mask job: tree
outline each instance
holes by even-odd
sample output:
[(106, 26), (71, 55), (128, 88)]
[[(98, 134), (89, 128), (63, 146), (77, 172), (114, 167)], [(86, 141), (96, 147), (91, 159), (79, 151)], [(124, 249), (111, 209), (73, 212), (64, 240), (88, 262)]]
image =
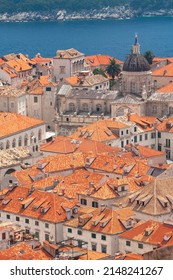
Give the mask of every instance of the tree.
[(144, 56), (150, 65), (151, 65), (155, 56), (150, 50), (147, 50), (144, 54)]
[(103, 69), (99, 68), (95, 68), (93, 71), (93, 74), (96, 75), (101, 75), (105, 77), (106, 77), (106, 75)]
[(117, 77), (118, 75), (121, 71), (120, 65), (116, 63), (115, 59), (111, 59), (110, 62), (110, 64), (106, 67), (106, 71), (109, 75), (110, 76), (112, 77), (112, 80), (114, 80), (116, 75)]

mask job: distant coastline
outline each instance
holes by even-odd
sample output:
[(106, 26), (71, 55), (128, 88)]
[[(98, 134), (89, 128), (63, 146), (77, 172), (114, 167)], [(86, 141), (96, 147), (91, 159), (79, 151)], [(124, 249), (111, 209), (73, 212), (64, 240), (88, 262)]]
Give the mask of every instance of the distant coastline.
[(72, 12), (68, 12), (65, 10), (60, 10), (52, 12), (25, 12), (15, 13), (11, 14), (7, 13), (0, 14), (0, 22), (21, 22), (42, 21), (56, 21), (79, 20), (94, 20), (115, 19), (119, 20), (120, 19), (129, 19), (139, 17), (145, 17), (168, 16), (173, 16), (173, 9), (171, 10), (166, 10), (162, 9), (162, 10), (146, 12), (142, 12), (141, 10), (133, 10), (124, 6), (119, 6), (121, 7), (113, 7), (115, 8), (107, 7), (96, 10), (97, 9), (91, 10), (85, 10), (78, 12), (76, 11)]

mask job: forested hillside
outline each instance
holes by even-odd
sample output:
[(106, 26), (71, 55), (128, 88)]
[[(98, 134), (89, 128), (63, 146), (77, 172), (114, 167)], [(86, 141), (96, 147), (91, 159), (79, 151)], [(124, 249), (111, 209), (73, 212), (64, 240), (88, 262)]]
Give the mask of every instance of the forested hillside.
[(98, 9), (109, 6), (109, 7), (113, 7), (121, 5), (129, 6), (130, 5), (131, 9), (147, 11), (153, 10), (166, 9), (173, 9), (173, 0), (143, 0), (145, 1), (137, 0), (0, 0), (0, 13), (13, 13), (25, 11), (47, 11), (60, 10), (64, 9), (68, 11), (78, 11), (83, 10)]

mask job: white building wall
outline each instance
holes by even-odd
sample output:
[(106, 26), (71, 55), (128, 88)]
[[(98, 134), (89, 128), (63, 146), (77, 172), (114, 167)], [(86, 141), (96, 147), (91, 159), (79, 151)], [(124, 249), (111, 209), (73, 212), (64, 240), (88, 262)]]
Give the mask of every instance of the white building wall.
[[(96, 246), (96, 251), (101, 252), (102, 250), (102, 245), (107, 247), (107, 254), (114, 255), (117, 251), (118, 250), (117, 235), (113, 234), (111, 235), (92, 231), (88, 231), (81, 228), (74, 228), (64, 225), (63, 228), (63, 239), (66, 239), (74, 237), (74, 239), (77, 239), (82, 240), (86, 242), (88, 242), (88, 250), (92, 250), (92, 244), (95, 244)], [(91, 234), (94, 233), (96, 234), (96, 238), (92, 238)], [(106, 236), (106, 240), (102, 240), (101, 237), (102, 235)], [(70, 233), (68, 232), (68, 228), (70, 228), (72, 229), (72, 233)], [(80, 235), (78, 234), (78, 230), (80, 230), (82, 231), (82, 235)]]
[[(146, 243), (130, 240), (123, 238), (119, 237), (119, 249), (120, 253), (125, 253), (130, 252), (138, 254), (142, 254), (153, 250), (153, 249), (157, 247), (157, 245), (153, 245), (153, 244)], [(127, 246), (126, 241), (129, 241), (130, 242), (130, 246)], [(139, 248), (139, 244), (142, 244), (143, 246), (143, 248)]]

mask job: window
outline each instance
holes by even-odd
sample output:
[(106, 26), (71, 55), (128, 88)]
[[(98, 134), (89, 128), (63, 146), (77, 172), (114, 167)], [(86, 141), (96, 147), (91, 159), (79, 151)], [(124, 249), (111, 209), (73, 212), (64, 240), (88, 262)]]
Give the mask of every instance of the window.
[(97, 251), (97, 245), (96, 244), (92, 244), (91, 247), (92, 252), (93, 251)]
[(158, 144), (158, 151), (162, 151), (162, 145), (160, 144)]
[(12, 147), (15, 148), (16, 146), (16, 139), (14, 138), (12, 142)]
[(49, 241), (49, 234), (45, 234), (45, 240), (48, 241)]
[(72, 229), (70, 228), (68, 228), (67, 231), (68, 233), (72, 233)]
[(38, 97), (34, 96), (34, 103), (37, 103), (38, 101)]
[(45, 228), (49, 228), (49, 224), (47, 223), (45, 223)]
[(96, 238), (96, 234), (94, 233), (92, 233), (91, 236), (92, 238)]
[(85, 199), (81, 199), (81, 205), (87, 205), (87, 200)]
[(7, 219), (10, 219), (10, 215), (8, 213), (6, 216)]
[(51, 91), (51, 87), (46, 87), (46, 91)]
[(156, 134), (157, 133), (153, 132), (151, 134), (151, 139), (155, 139), (156, 138)]
[(101, 104), (97, 104), (96, 107), (96, 111), (98, 112), (102, 112), (102, 105)]
[(73, 103), (69, 103), (69, 111), (74, 112), (75, 112), (75, 104)]
[(38, 226), (39, 226), (39, 222), (37, 221), (35, 221), (35, 225)]
[(105, 235), (101, 235), (101, 240), (107, 241), (106, 240), (106, 236)]
[(161, 138), (161, 132), (158, 132), (158, 138)]
[(137, 136), (134, 136), (134, 141), (136, 144), (137, 140)]
[(169, 159), (171, 158), (171, 154), (170, 150), (165, 150), (166, 154), (166, 158)]
[(65, 74), (66, 73), (65, 68), (65, 66), (60, 66), (60, 74)]
[(67, 123), (69, 120), (69, 118), (66, 118)]
[(6, 238), (6, 233), (4, 231), (2, 234), (2, 240), (5, 240)]
[(145, 140), (148, 140), (148, 134), (145, 134)]
[(123, 135), (123, 131), (121, 131), (121, 135)]
[(103, 253), (107, 253), (107, 246), (105, 245), (101, 245), (101, 252)]
[(98, 202), (94, 201), (92, 203), (92, 207), (98, 208)]
[(126, 130), (126, 134), (130, 133), (128, 132), (130, 131)]
[(142, 243), (138, 243), (138, 248), (143, 249), (143, 244)]
[(30, 230), (28, 229), (27, 228), (25, 232), (27, 233), (25, 234), (30, 234)]
[(35, 232), (35, 238), (39, 240), (39, 232), (37, 232), (39, 231)]
[(89, 112), (89, 107), (87, 103), (83, 103), (82, 106), (82, 111), (87, 112)]
[(50, 106), (54, 105), (52, 104), (54, 103), (50, 102)]
[(82, 235), (82, 231), (80, 230), (78, 230), (77, 233), (78, 235)]
[(131, 242), (130, 241), (126, 241), (126, 246), (131, 246)]
[(140, 135), (139, 138), (140, 141), (142, 141), (142, 135)]
[(138, 131), (137, 130), (137, 127), (134, 127), (134, 132)]
[(18, 144), (19, 147), (22, 146), (22, 139), (23, 138), (19, 137)]
[(20, 221), (20, 217), (16, 217), (16, 221)]
[(166, 147), (170, 148), (170, 139), (166, 139)]
[(121, 146), (123, 149), (124, 145), (124, 141), (121, 141)]
[(126, 140), (126, 145), (130, 144), (129, 143), (129, 140)]
[(29, 219), (25, 219), (25, 223), (29, 224)]

